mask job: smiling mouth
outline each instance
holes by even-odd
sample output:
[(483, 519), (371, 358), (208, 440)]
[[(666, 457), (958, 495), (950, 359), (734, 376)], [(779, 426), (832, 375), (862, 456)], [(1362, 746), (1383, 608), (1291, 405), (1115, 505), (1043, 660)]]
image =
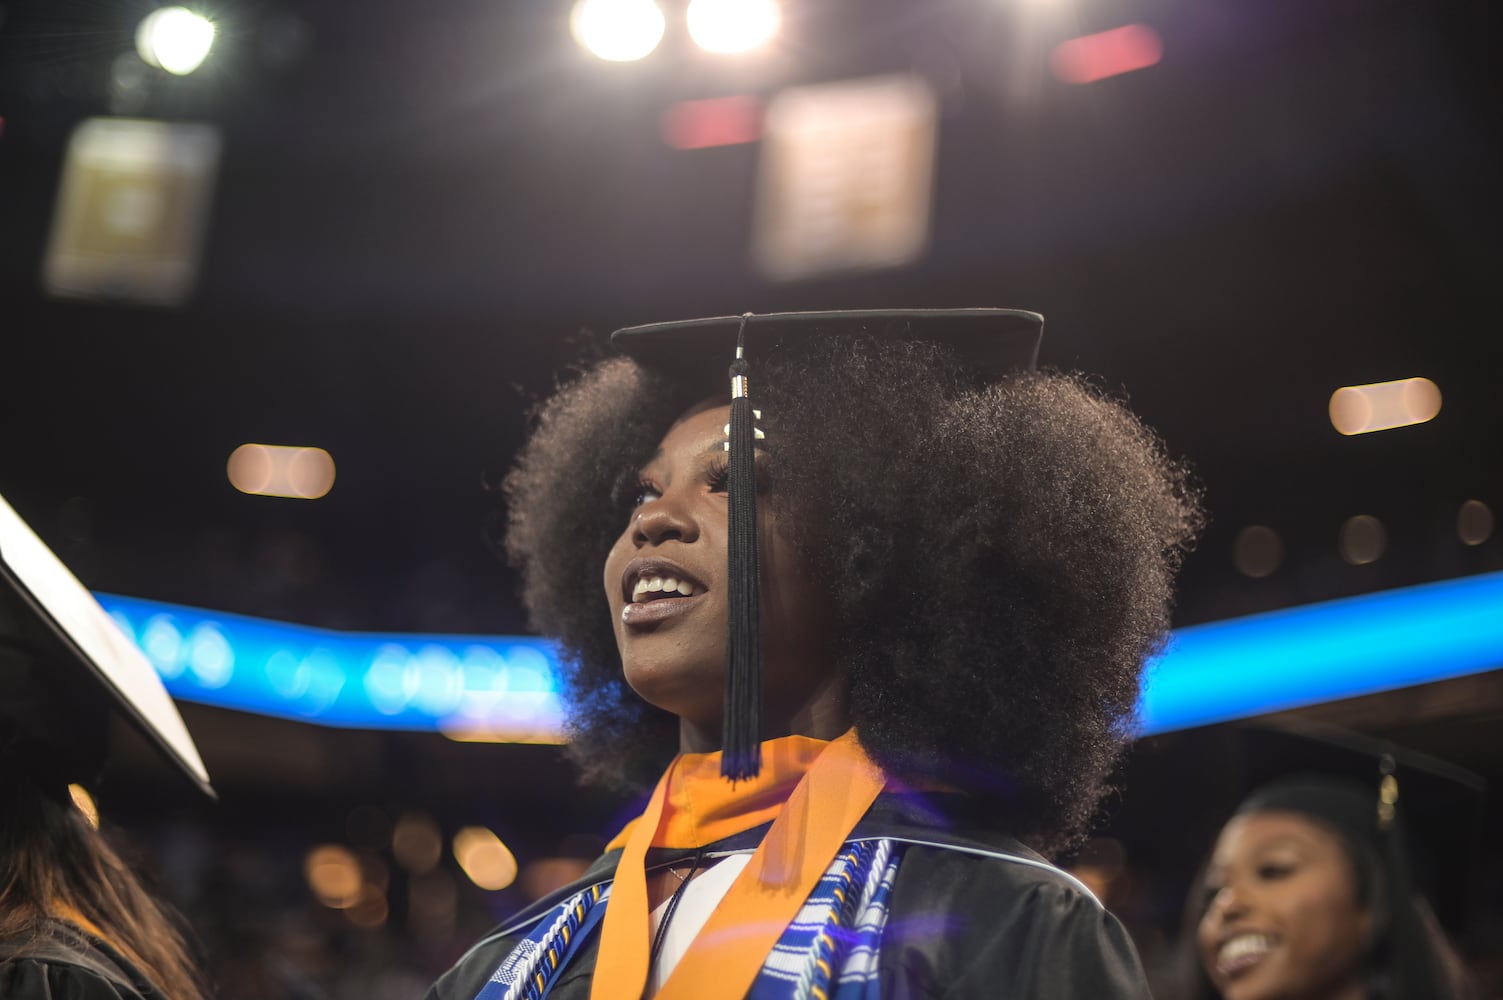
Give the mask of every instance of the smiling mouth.
[(1260, 963), (1278, 943), (1278, 939), (1268, 934), (1249, 932), (1235, 935), (1222, 943), (1217, 953), (1216, 968), (1222, 977), (1235, 978)]
[(637, 578), (631, 594), (630, 603), (647, 603), (659, 600), (693, 596), (696, 593), (702, 593), (705, 588), (696, 586), (692, 581), (668, 575), (644, 575)]
[(671, 618), (690, 609), (707, 593), (708, 589), (676, 566), (657, 560), (648, 560), (632, 566), (622, 583), (626, 601), (621, 613), (621, 622), (628, 627), (646, 627)]

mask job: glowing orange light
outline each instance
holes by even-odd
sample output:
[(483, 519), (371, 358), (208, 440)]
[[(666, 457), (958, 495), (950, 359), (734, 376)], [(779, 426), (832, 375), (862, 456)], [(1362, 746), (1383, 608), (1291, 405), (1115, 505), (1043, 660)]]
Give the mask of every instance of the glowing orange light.
[(1159, 34), (1147, 25), (1132, 24), (1110, 30), (1065, 41), (1056, 46), (1050, 57), (1051, 68), (1058, 79), (1068, 83), (1085, 84), (1153, 66), (1161, 60), (1164, 51)]
[(386, 922), (389, 912), (388, 903), (383, 891), (369, 885), (364, 887), (358, 900), (344, 911), (346, 918), (356, 926), (366, 928), (378, 927)]
[(232, 485), (243, 493), (294, 499), (318, 499), (327, 494), (334, 484), (335, 468), (333, 459), (325, 449), (310, 447), (292, 447), (247, 443), (234, 450), (227, 463), (227, 475)]
[(456, 860), (467, 876), (480, 888), (494, 891), (505, 888), (515, 880), (518, 870), (516, 858), (495, 833), (485, 827), (465, 827), (454, 836), (453, 847)]
[(323, 905), (333, 908), (344, 909), (355, 905), (360, 899), (363, 881), (360, 865), (354, 854), (347, 849), (336, 845), (325, 845), (315, 848), (305, 857), (304, 872), (310, 888)]
[(681, 102), (667, 109), (662, 115), (660, 126), (664, 140), (673, 148), (686, 150), (752, 143), (760, 139), (762, 132), (762, 105), (757, 99), (746, 95)]
[(1440, 413), (1442, 402), (1440, 390), (1431, 379), (1417, 377), (1386, 382), (1338, 388), (1329, 400), (1329, 413), (1332, 424), (1339, 433), (1350, 436), (1427, 422)]

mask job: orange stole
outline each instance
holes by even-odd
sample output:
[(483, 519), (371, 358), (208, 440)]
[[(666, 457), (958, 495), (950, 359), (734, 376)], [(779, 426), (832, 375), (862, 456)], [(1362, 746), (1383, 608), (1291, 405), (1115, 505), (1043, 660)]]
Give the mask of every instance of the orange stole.
[[(658, 994), (659, 1000), (742, 1000), (772, 948), (816, 886), (842, 844), (885, 785), (885, 775), (864, 753), (853, 729), (827, 745), (798, 736), (763, 744), (764, 770), (750, 790), (734, 791), (718, 776), (719, 754), (685, 755), (675, 760), (656, 788), (643, 815), (615, 840), (625, 846), (603, 923), (600, 947), (590, 1000), (641, 1000), (651, 958), (644, 862), (649, 846), (695, 847), (752, 827), (775, 815), (771, 829)], [(819, 751), (780, 809), (774, 800), (813, 751)], [(667, 807), (670, 798), (684, 806), (710, 806), (703, 811)], [(713, 783), (703, 782), (703, 773), (713, 762)], [(713, 789), (722, 789), (723, 802), (715, 802)], [(733, 808), (750, 798), (751, 810)]]

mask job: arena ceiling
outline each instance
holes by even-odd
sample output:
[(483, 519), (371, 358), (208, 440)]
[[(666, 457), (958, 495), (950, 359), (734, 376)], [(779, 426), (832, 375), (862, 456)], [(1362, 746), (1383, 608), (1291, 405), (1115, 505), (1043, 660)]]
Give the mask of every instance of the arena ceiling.
[[(8, 0), (0, 26), (0, 408), (0, 490), (92, 588), (339, 628), (509, 633), (524, 628), (509, 576), (481, 542), (492, 501), (481, 488), (517, 447), (529, 407), (594, 335), (636, 322), (747, 310), (988, 304), (1033, 308), (1048, 316), (1043, 361), (1092, 373), (1122, 392), (1201, 473), (1214, 523), (1186, 570), (1181, 623), (1503, 568), (1503, 541), (1467, 546), (1457, 538), (1457, 510), (1470, 498), (1503, 512), (1503, 414), (1498, 401), (1499, 136), (1481, 4), (1177, 1), (1080, 2), (1044, 17), (1002, 0), (787, 0), (786, 43), (761, 62), (696, 56), (676, 34), (640, 65), (595, 62), (571, 41), (564, 2), (217, 3), (221, 42), (200, 74), (153, 81), (131, 99), (131, 115), (215, 124), (225, 142), (196, 290), (185, 306), (166, 308), (51, 299), (39, 281), (69, 133), (85, 118), (121, 109), (115, 69), (146, 6), (63, 0)], [(749, 254), (758, 144), (679, 150), (663, 142), (661, 115), (679, 102), (908, 70), (933, 83), (941, 108), (930, 246), (915, 263), (790, 283), (763, 277)], [(338, 463), (335, 489), (312, 503), (242, 495), (225, 480), (226, 458), (245, 441), (322, 446)], [(1042, 69), (1048, 44), (1130, 21), (1154, 24), (1164, 43), (1158, 66), (1084, 86), (1064, 85)], [(1334, 432), (1326, 408), (1336, 387), (1410, 377), (1433, 379), (1445, 402), (1431, 423), (1352, 438)], [(1286, 552), (1272, 575), (1250, 579), (1233, 568), (1234, 539), (1253, 523), (1276, 529)], [(1381, 519), (1388, 541), (1381, 559), (1353, 566), (1336, 549), (1341, 524), (1358, 513)]]

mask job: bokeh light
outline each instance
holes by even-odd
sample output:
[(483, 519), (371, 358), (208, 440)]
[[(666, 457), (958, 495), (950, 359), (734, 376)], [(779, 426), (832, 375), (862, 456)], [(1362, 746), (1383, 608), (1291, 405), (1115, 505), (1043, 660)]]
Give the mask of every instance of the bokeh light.
[(655, 49), (663, 37), (666, 22), (661, 10), (653, 0), (578, 0), (571, 13), (571, 29), (576, 41), (598, 58), (609, 61), (622, 62), (642, 59)]
[(591, 864), (588, 860), (572, 857), (540, 858), (529, 863), (521, 873), (521, 886), (524, 893), (529, 899), (539, 899), (569, 884), (582, 877)]
[(1365, 565), (1376, 561), (1384, 554), (1387, 544), (1387, 532), (1379, 518), (1364, 514), (1351, 517), (1343, 523), (1338, 536), (1338, 548), (1343, 559), (1353, 565)]
[(1250, 525), (1241, 530), (1234, 541), (1233, 560), (1238, 571), (1244, 575), (1255, 579), (1269, 576), (1276, 571), (1282, 562), (1284, 554), (1284, 544), (1278, 532), (1269, 527), (1261, 525)]
[(453, 843), (454, 855), (461, 869), (480, 888), (493, 891), (506, 888), (516, 879), (518, 871), (517, 862), (512, 853), (495, 833), (483, 826), (464, 827), (455, 835)]
[(442, 855), (443, 845), (439, 829), (435, 821), (425, 813), (409, 812), (399, 817), (392, 834), (392, 849), (397, 862), (412, 873), (425, 873), (436, 867)]
[(1457, 530), (1459, 538), (1466, 546), (1477, 546), (1483, 544), (1492, 536), (1495, 526), (1495, 521), (1493, 513), (1488, 505), (1480, 500), (1470, 499), (1462, 504), (1458, 512), (1457, 521)]
[(197, 69), (208, 56), (215, 38), (215, 26), (201, 15), (180, 6), (158, 8), (141, 21), (136, 33), (136, 46), (141, 59), (151, 65), (177, 75), (186, 75)]
[(710, 52), (729, 54), (749, 51), (765, 45), (776, 35), (781, 22), (781, 14), (776, 0), (691, 0), (687, 10), (687, 24), (690, 36), (697, 45)]
[(309, 887), (320, 903), (331, 908), (344, 909), (355, 905), (360, 899), (364, 882), (360, 864), (353, 852), (339, 845), (321, 845), (311, 850), (305, 858), (304, 873)]
[(389, 915), (389, 907), (385, 893), (372, 886), (367, 885), (363, 887), (358, 899), (351, 905), (344, 909), (345, 917), (355, 926), (365, 928), (379, 927), (385, 923)]
[(1329, 404), (1329, 415), (1333, 426), (1339, 433), (1349, 436), (1422, 423), (1433, 419), (1440, 412), (1442, 401), (1440, 390), (1431, 379), (1417, 377), (1372, 384), (1341, 387), (1332, 394)]
[(1133, 24), (1090, 35), (1075, 38), (1058, 44), (1050, 55), (1051, 68), (1057, 78), (1070, 84), (1085, 84), (1147, 68), (1157, 64), (1162, 59), (1163, 45), (1157, 31), (1145, 25)]
[(242, 493), (293, 499), (319, 499), (331, 490), (335, 480), (335, 466), (331, 455), (325, 449), (313, 447), (294, 447), (248, 443), (235, 448), (227, 462), (227, 473), (230, 483)]

